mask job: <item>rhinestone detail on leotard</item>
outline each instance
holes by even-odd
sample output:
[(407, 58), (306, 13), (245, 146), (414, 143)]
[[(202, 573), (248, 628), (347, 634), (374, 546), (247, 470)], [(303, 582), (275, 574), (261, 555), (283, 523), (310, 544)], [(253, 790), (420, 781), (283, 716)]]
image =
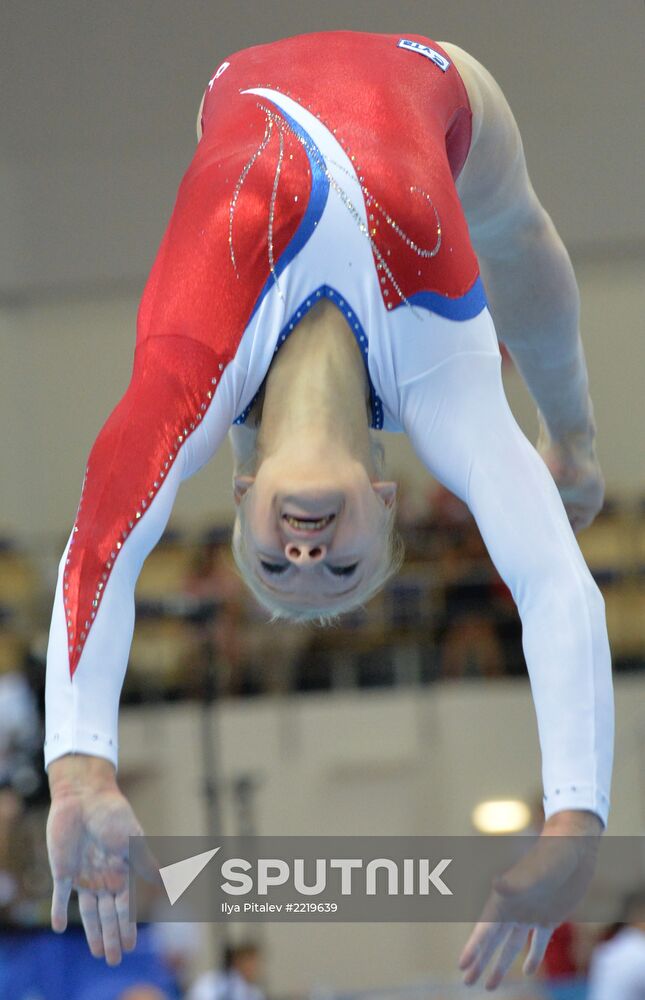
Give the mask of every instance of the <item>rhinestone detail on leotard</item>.
[[(374, 208), (411, 251), (425, 259), (433, 258), (439, 252), (442, 242), (442, 229), (438, 212), (431, 197), (426, 191), (415, 185), (410, 186), (410, 194), (420, 194), (430, 205), (434, 213), (436, 226), (436, 241), (432, 248), (422, 247), (406, 233), (389, 211), (379, 202), (366, 185), (356, 162), (356, 156), (347, 148), (335, 129), (331, 130), (353, 164), (368, 215), (368, 223), (363, 222), (362, 215), (330, 169), (330, 163), (353, 180), (353, 176), (345, 166), (332, 159), (326, 160), (318, 148), (295, 130), (289, 121), (259, 101), (256, 105), (264, 112), (266, 124), (264, 137), (258, 148), (245, 166), (236, 184), (229, 208), (229, 242), (231, 258), (239, 278), (233, 244), (233, 224), (236, 207), (242, 186), (249, 172), (263, 150), (269, 145), (275, 125), (280, 139), (280, 148), (269, 208), (268, 245), (269, 266), (279, 293), (283, 298), (276, 273), (273, 237), (278, 184), (284, 155), (284, 135), (289, 134), (303, 146), (310, 158), (323, 173), (329, 185), (347, 209), (360, 231), (367, 239), (377, 262), (377, 267), (385, 276), (385, 280), (381, 276), (381, 285), (389, 282), (401, 301), (415, 311), (398, 283), (392, 270), (375, 241), (378, 223), (370, 209)], [(298, 101), (324, 125), (323, 121), (312, 110), (310, 106)], [(389, 296), (389, 289), (383, 288), (384, 297)], [(390, 311), (394, 306), (390, 300), (386, 305)], [(270, 86), (252, 89), (275, 89)], [(369, 226), (374, 220), (377, 225)]]

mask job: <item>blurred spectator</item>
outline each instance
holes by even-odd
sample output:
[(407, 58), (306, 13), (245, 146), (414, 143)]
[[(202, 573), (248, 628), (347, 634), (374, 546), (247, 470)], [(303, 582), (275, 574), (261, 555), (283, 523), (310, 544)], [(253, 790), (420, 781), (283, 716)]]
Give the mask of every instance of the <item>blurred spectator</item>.
[(15, 633), (3, 629), (0, 645), (0, 918), (4, 922), (12, 919), (24, 893), (24, 868), (31, 846), (25, 822), (25, 802), (33, 799), (42, 786), (41, 745), (41, 725), (36, 698), (22, 669), (25, 653), (24, 644)]
[(556, 928), (550, 940), (542, 965), (542, 974), (548, 981), (556, 980), (569, 979), (584, 973), (578, 952), (578, 926), (572, 922), (566, 921)]
[(128, 988), (118, 996), (118, 1000), (167, 1000), (167, 995), (155, 987), (143, 984), (145, 985), (137, 985)]
[(205, 626), (205, 640), (212, 648), (205, 653), (213, 656), (217, 677), (217, 693), (221, 696), (251, 695), (261, 693), (285, 693), (293, 689), (296, 664), (310, 641), (310, 630), (279, 622), (268, 625), (266, 612), (257, 605), (244, 584), (234, 564), (227, 532), (225, 538), (218, 532), (199, 549), (185, 589), (191, 596), (214, 601), (217, 608), (213, 621)]
[(550, 941), (543, 961), (539, 971), (539, 977), (547, 983), (550, 989), (551, 1000), (586, 1000), (586, 983), (591, 954), (597, 942), (596, 931), (592, 925), (567, 921), (555, 929)]
[(197, 552), (191, 573), (186, 582), (185, 589), (191, 596), (216, 601), (217, 609), (213, 621), (206, 626), (207, 641), (211, 643), (216, 665), (218, 695), (223, 696), (242, 693), (244, 685), (245, 651), (243, 623), (246, 595), (243, 583), (236, 571), (227, 540), (216, 539), (207, 541)]
[(588, 988), (588, 1000), (643, 1000), (645, 996), (645, 885), (627, 896), (624, 902), (620, 928), (611, 938), (598, 945), (592, 957)]
[(191, 978), (191, 971), (194, 967), (203, 944), (203, 925), (193, 923), (187, 920), (179, 920), (175, 922), (165, 921), (153, 922), (141, 929), (139, 937), (149, 944), (150, 950), (157, 954), (174, 979), (183, 994)]
[(35, 754), (41, 755), (41, 727), (36, 700), (22, 666), (25, 656), (24, 645), (13, 633), (2, 632), (2, 655), (0, 659), (0, 788), (13, 787), (19, 795), (29, 795), (39, 783), (41, 767), (34, 767), (33, 760)]
[(265, 1000), (263, 992), (257, 985), (261, 975), (261, 953), (259, 947), (250, 941), (226, 946), (223, 956), (221, 971), (210, 971), (198, 978), (187, 995), (186, 1000)]
[(409, 528), (413, 529), (426, 524), (431, 510), (432, 499), (423, 492), (415, 491), (407, 480), (397, 473), (397, 527), (404, 532)]

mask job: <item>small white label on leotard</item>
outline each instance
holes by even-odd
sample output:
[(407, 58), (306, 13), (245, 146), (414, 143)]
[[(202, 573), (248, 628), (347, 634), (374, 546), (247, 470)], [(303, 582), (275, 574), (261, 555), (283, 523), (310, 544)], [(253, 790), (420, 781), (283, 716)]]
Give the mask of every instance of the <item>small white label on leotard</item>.
[(416, 41), (405, 39), (400, 39), (398, 43), (398, 47), (412, 51), (422, 55), (429, 59), (445, 73), (450, 65), (450, 61), (445, 57), (429, 46)]

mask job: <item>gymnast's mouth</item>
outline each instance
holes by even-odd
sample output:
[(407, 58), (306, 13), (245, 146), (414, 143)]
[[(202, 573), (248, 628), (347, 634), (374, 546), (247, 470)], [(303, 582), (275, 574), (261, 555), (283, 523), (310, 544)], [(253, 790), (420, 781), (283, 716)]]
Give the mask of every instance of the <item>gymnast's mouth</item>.
[(317, 518), (300, 516), (284, 513), (282, 517), (293, 529), (299, 531), (316, 532), (321, 531), (325, 528), (335, 519), (336, 515), (334, 513)]

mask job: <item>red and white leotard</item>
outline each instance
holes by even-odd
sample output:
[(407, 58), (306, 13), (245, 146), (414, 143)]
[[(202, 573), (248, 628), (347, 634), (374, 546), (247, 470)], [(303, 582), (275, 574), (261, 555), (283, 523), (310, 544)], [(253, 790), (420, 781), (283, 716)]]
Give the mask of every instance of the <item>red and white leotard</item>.
[(422, 37), (337, 32), (301, 36), (239, 52), (225, 59), (209, 83), (202, 108), (203, 134), (178, 193), (177, 201), (141, 301), (132, 381), (92, 447), (77, 516), (60, 568), (48, 651), (46, 762), (75, 750), (116, 760), (118, 702), (134, 626), (134, 586), (143, 561), (164, 530), (179, 484), (213, 456), (233, 422), (244, 420), (280, 345), (317, 300), (327, 296), (343, 311), (362, 351), (371, 390), (372, 427), (406, 431), (425, 466), (471, 506), (490, 553), (518, 603), (541, 738), (546, 815), (562, 808), (590, 808), (606, 820), (612, 755), (612, 699), (602, 601), (580, 554), (552, 479), (512, 418), (502, 391), (499, 350), (455, 182), (469, 152), (471, 115), (466, 90), (454, 65), (438, 44)]

